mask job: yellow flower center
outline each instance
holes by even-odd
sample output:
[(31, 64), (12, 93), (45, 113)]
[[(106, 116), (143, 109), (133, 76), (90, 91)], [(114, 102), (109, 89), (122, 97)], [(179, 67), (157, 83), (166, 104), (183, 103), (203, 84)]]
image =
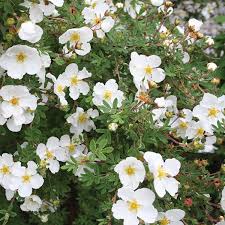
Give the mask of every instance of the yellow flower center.
[(9, 102), (13, 105), (15, 105), (13, 106), (19, 105), (19, 98), (13, 97)]
[(134, 167), (130, 166), (129, 166), (125, 168), (125, 171), (127, 175), (131, 176), (135, 174), (136, 170)]
[(93, 24), (97, 24), (96, 25), (100, 23), (101, 21), (102, 20), (98, 17), (96, 17), (97, 18), (94, 18), (93, 22), (95, 23)]
[(129, 201), (128, 203), (128, 207), (129, 211), (136, 212), (137, 212), (140, 207), (140, 206), (136, 200), (132, 200), (134, 201)]
[(57, 87), (57, 91), (60, 93), (62, 93), (64, 89), (65, 88), (61, 85), (58, 85)]
[(216, 117), (219, 111), (219, 110), (213, 107), (214, 108), (210, 108), (208, 111), (208, 116), (212, 117)]
[(103, 97), (105, 98), (103, 99), (110, 100), (112, 97), (112, 92), (108, 90), (107, 89), (104, 93)]
[(203, 136), (204, 133), (204, 129), (202, 128), (198, 128), (197, 131), (197, 136)]
[(22, 175), (22, 179), (23, 183), (27, 183), (30, 182), (31, 178), (31, 176), (29, 175), (24, 175), (23, 177)]
[(93, 10), (96, 6), (97, 4), (95, 1), (92, 5)]
[(157, 177), (160, 179), (165, 178), (167, 175), (167, 171), (166, 173), (165, 169), (160, 166), (159, 167), (157, 171), (158, 173)]
[(160, 221), (160, 225), (167, 225), (171, 222), (165, 217), (161, 220)]
[(77, 85), (79, 81), (77, 76), (75, 74), (72, 78), (71, 76), (70, 82), (72, 83), (70, 84), (74, 86)]
[(75, 145), (74, 144), (70, 144), (68, 147), (70, 153), (73, 153), (75, 150)]
[(48, 150), (46, 150), (45, 157), (49, 160), (54, 158), (54, 156), (52, 152)]
[(78, 122), (81, 123), (85, 123), (88, 119), (86, 113), (81, 113), (78, 118)]
[(188, 126), (186, 122), (180, 122), (179, 127), (183, 129), (189, 128), (188, 127)]
[(8, 166), (7, 165), (3, 165), (3, 166), (0, 170), (1, 173), (5, 175), (10, 174), (10, 170)]
[(70, 40), (72, 42), (78, 42), (80, 39), (80, 34), (76, 32), (75, 31), (72, 35), (71, 33)]
[(146, 68), (145, 66), (145, 72), (147, 75), (151, 75), (153, 71), (153, 68), (151, 66), (147, 66)]
[(18, 63), (24, 63), (25, 59), (26, 61), (27, 55), (25, 53), (21, 52), (16, 55), (16, 59)]

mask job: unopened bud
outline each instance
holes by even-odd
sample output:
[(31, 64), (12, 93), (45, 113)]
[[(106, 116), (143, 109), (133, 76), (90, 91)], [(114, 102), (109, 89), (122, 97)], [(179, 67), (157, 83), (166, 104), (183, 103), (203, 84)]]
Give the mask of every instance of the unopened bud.
[(207, 69), (212, 72), (216, 70), (217, 69), (217, 65), (214, 63), (208, 63), (207, 65)]
[(116, 131), (118, 127), (118, 124), (116, 123), (111, 123), (108, 125), (108, 129), (111, 131)]
[(212, 83), (216, 85), (220, 84), (220, 79), (218, 78), (214, 78), (211, 80), (211, 84)]

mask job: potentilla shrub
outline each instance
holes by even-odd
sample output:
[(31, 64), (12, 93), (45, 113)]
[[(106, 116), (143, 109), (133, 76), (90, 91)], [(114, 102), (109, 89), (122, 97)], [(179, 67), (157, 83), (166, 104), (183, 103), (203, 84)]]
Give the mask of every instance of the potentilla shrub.
[(54, 225), (136, 225), (141, 224), (176, 225), (225, 224), (223, 215), (225, 207), (224, 170), (225, 95), (215, 74), (217, 70), (216, 59), (206, 54), (205, 50), (213, 47), (214, 40), (201, 32), (202, 21), (192, 18), (181, 26), (178, 19), (172, 20), (174, 3), (162, 0), (142, 1), (126, 0), (122, 2), (107, 0), (45, 0), (23, 1), (0, 1), (2, 40), (0, 62), (1, 75), (0, 100), (0, 150), (0, 219), (3, 225), (45, 224)]

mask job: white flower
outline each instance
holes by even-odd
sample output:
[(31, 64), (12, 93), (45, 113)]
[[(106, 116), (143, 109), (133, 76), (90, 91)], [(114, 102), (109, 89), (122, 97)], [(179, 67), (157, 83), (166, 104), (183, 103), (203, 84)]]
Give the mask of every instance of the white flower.
[(13, 191), (9, 189), (6, 189), (5, 191), (5, 195), (7, 200), (10, 201), (12, 200), (16, 192), (17, 191)]
[(118, 103), (117, 102), (117, 107), (121, 107), (123, 99), (124, 99), (124, 95), (122, 91), (118, 90), (118, 85), (114, 79), (110, 79), (104, 84), (99, 82), (94, 86), (93, 93), (93, 103), (97, 106), (101, 106), (103, 105), (103, 101), (106, 101), (112, 108), (114, 100), (117, 99)]
[(74, 51), (79, 55), (83, 55), (81, 56), (88, 54), (91, 50), (91, 46), (89, 42), (92, 40), (93, 36), (93, 32), (90, 28), (86, 27), (81, 27), (83, 28), (75, 28), (67, 30), (66, 32), (59, 37), (59, 43), (61, 44), (65, 44), (69, 42), (69, 46), (73, 52)]
[(34, 23), (38, 23), (42, 21), (43, 19), (43, 13), (40, 7), (39, 8), (39, 4), (33, 3), (27, 0), (26, 0), (22, 3), (21, 4), (21, 5), (29, 9), (29, 17)]
[(42, 65), (40, 56), (37, 50), (28, 46), (24, 45), (16, 45), (11, 47), (0, 57), (0, 66), (6, 70), (7, 70), (8, 77), (9, 76), (15, 79), (22, 79), (23, 77), (26, 73), (31, 75), (35, 74), (41, 69)]
[(200, 21), (196, 19), (193, 18), (188, 21), (188, 26), (192, 31), (197, 32), (198, 32), (203, 24), (202, 21)]
[(185, 138), (186, 136), (186, 132), (191, 123), (192, 119), (192, 111), (188, 109), (183, 109), (181, 112), (182, 117), (180, 117), (174, 120), (175, 121), (171, 123), (171, 128), (175, 128), (176, 130), (176, 135), (181, 136), (179, 137)]
[(214, 71), (217, 69), (217, 65), (214, 63), (209, 63), (208, 62), (207, 67), (208, 70), (213, 72)]
[(5, 153), (3, 153), (0, 157), (0, 184), (3, 188), (8, 189), (9, 187), (10, 182), (12, 177), (12, 167), (14, 164), (13, 158), (11, 154)]
[(123, 225), (138, 225), (139, 223), (139, 219), (140, 219), (147, 223), (154, 223), (156, 220), (158, 213), (154, 206), (152, 205), (155, 199), (155, 195), (150, 189), (144, 188), (139, 189), (135, 191), (129, 188), (120, 188), (118, 191), (118, 196), (122, 199), (117, 201), (117, 202), (113, 204), (112, 210), (114, 218), (119, 219), (123, 219), (124, 221)]
[(63, 76), (65, 80), (68, 80), (67, 84), (69, 84), (70, 97), (74, 100), (77, 100), (82, 92), (83, 95), (87, 95), (90, 89), (88, 83), (82, 80), (92, 76), (92, 74), (87, 71), (85, 67), (80, 71), (79, 72), (77, 64), (73, 63), (67, 66), (64, 73), (62, 74), (62, 78)]
[(40, 55), (42, 63), (42, 66), (40, 70), (37, 74), (37, 76), (39, 79), (39, 81), (41, 84), (40, 88), (43, 88), (44, 89), (45, 80), (46, 72), (46, 68), (50, 67), (51, 63), (51, 59), (48, 53), (46, 52), (42, 53)]
[(39, 196), (35, 195), (31, 195), (31, 196), (25, 198), (24, 203), (21, 205), (20, 206), (21, 210), (24, 211), (28, 212), (29, 211), (34, 212), (38, 212), (41, 207), (42, 203), (42, 201)]
[(164, 0), (151, 0), (151, 4), (158, 7), (159, 6), (161, 6), (163, 4)]
[(119, 174), (119, 177), (120, 181), (124, 187), (127, 187), (133, 189), (133, 190), (137, 188), (141, 182), (143, 182), (145, 178), (145, 169), (142, 162), (133, 157), (127, 157), (126, 159), (121, 161), (120, 163), (115, 166), (114, 171)]
[(98, 3), (94, 8), (90, 6), (91, 7), (85, 7), (82, 12), (83, 17), (84, 15), (85, 22), (86, 24), (90, 24), (92, 30), (96, 31), (97, 37), (102, 38), (106, 37), (105, 36), (105, 33), (109, 32), (111, 30), (115, 23), (115, 20), (110, 16), (106, 16), (107, 12), (111, 11), (110, 10), (110, 6), (108, 4), (104, 3)]
[(223, 101), (223, 97), (217, 98), (216, 96), (209, 93), (205, 93), (199, 105), (195, 106), (193, 110), (193, 116), (197, 117), (200, 120), (206, 120), (204, 121), (210, 124), (217, 125), (217, 122), (220, 121), (225, 118), (224, 113), (223, 115), (224, 105), (220, 103)]
[(178, 113), (177, 104), (177, 97), (173, 95), (171, 95), (166, 98), (162, 97), (158, 98), (156, 98), (154, 102), (157, 104), (158, 108), (152, 110), (153, 116), (153, 120), (158, 122), (160, 125), (160, 122), (164, 119), (168, 118), (172, 118), (170, 123), (172, 123), (174, 120), (175, 115)]
[(54, 84), (53, 89), (54, 87), (54, 92), (59, 98), (61, 104), (63, 105), (67, 105), (68, 103), (66, 99), (65, 98), (66, 93), (65, 92), (66, 87), (70, 86), (69, 85), (69, 80), (65, 78), (62, 74), (59, 75), (57, 79), (56, 78), (55, 76), (49, 73), (46, 76), (46, 77), (51, 79), (52, 80)]
[(131, 3), (131, 0), (125, 0), (124, 7), (124, 11), (128, 13), (134, 20), (140, 12), (143, 5), (143, 2), (139, 1), (135, 2), (135, 3), (134, 7)]
[(197, 151), (200, 153), (214, 153), (217, 148), (213, 145), (216, 143), (216, 136), (211, 136), (204, 138), (206, 139), (204, 145), (204, 149), (202, 150)]
[(75, 160), (77, 161), (78, 167), (74, 174), (76, 176), (80, 177), (87, 172), (84, 170), (87, 170), (91, 172), (93, 172), (95, 171), (86, 164), (91, 162), (90, 161), (89, 159), (92, 154), (91, 152), (88, 152), (87, 148), (83, 153), (76, 157)]
[(87, 110), (87, 112), (85, 112), (83, 108), (77, 107), (76, 112), (68, 117), (67, 120), (67, 122), (71, 124), (70, 132), (73, 133), (74, 133), (78, 136), (80, 134), (85, 130), (86, 132), (90, 132), (92, 129), (96, 129), (94, 122), (90, 119), (93, 118), (95, 118), (100, 115), (99, 114), (97, 110), (93, 110), (92, 108)]
[(216, 225), (225, 225), (225, 221), (221, 221), (221, 222), (216, 223)]
[(37, 106), (37, 97), (34, 96), (30, 94), (28, 89), (24, 86), (18, 85), (5, 85), (7, 86), (3, 86), (0, 90), (0, 95), (2, 99), (1, 108), (1, 112), (4, 117), (8, 119), (7, 121), (7, 125), (8, 129), (12, 131), (17, 132), (21, 130), (22, 124), (27, 124), (31, 123), (34, 117), (34, 113), (33, 113)]
[(32, 189), (38, 189), (43, 185), (44, 181), (43, 177), (37, 173), (37, 169), (38, 167), (36, 163), (32, 161), (29, 161), (27, 164), (27, 168), (23, 166), (21, 166), (21, 163), (14, 164), (14, 165), (12, 168), (12, 174), (14, 175), (11, 180), (11, 185), (10, 183), (9, 187), (12, 191), (18, 190), (18, 194), (22, 197), (27, 197), (31, 195), (32, 193)]
[(18, 34), (21, 40), (25, 40), (31, 42), (29, 43), (34, 43), (38, 42), (41, 38), (43, 34), (43, 32), (42, 28), (31, 21), (27, 21), (27, 22), (22, 23), (20, 28)]
[(159, 197), (163, 197), (166, 193), (166, 190), (171, 196), (175, 196), (178, 191), (178, 188), (179, 182), (174, 178), (179, 172), (181, 164), (180, 163), (177, 159), (173, 158), (174, 159), (168, 159), (164, 162), (162, 157), (160, 154), (152, 152), (146, 152), (144, 155), (144, 159), (148, 162), (148, 166), (151, 173), (153, 174), (154, 178), (154, 186), (155, 190)]
[(76, 140), (70, 139), (69, 135), (63, 135), (60, 139), (60, 146), (66, 150), (68, 157), (67, 155), (67, 160), (69, 160), (71, 156), (74, 158), (78, 157), (88, 148), (83, 144), (79, 144), (74, 141)]
[(58, 7), (62, 7), (64, 3), (64, 0), (49, 0), (50, 2), (54, 4), (54, 5)]
[(58, 161), (64, 162), (68, 160), (68, 156), (67, 152), (64, 148), (60, 147), (60, 142), (58, 138), (54, 137), (49, 137), (46, 144), (41, 143), (37, 146), (36, 153), (38, 155), (41, 160), (41, 164), (42, 166), (47, 168), (54, 174), (58, 172), (60, 167), (60, 165)]
[(135, 86), (136, 84), (137, 89), (140, 89), (140, 87), (143, 84), (146, 89), (150, 89), (149, 88), (148, 82), (151, 81), (158, 83), (164, 80), (165, 78), (165, 73), (163, 69), (159, 68), (161, 61), (160, 57), (155, 55), (148, 56), (142, 55), (138, 55), (138, 53), (132, 51), (131, 56), (131, 60), (129, 64), (129, 68), (132, 75), (133, 75)]
[(212, 128), (208, 122), (209, 121), (201, 120), (197, 122), (195, 121), (191, 121), (189, 126), (186, 131), (186, 136), (189, 138), (187, 139), (201, 138), (199, 139), (203, 138), (206, 133), (210, 134), (212, 135), (213, 133)]
[(225, 186), (222, 191), (222, 195), (220, 203), (223, 210), (225, 211)]
[(184, 225), (184, 223), (182, 221), (183, 217), (184, 219), (185, 213), (183, 210), (177, 209), (172, 209), (165, 212), (166, 213), (162, 212), (159, 212), (157, 220), (158, 220), (161, 225)]

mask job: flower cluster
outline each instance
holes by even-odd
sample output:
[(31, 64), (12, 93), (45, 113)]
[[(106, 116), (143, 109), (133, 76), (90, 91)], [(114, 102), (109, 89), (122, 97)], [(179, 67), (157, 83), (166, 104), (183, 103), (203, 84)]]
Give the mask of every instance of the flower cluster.
[[(142, 162), (133, 157), (128, 157), (115, 166), (114, 171), (119, 174), (119, 178), (121, 183), (123, 187), (119, 189), (117, 194), (120, 199), (114, 204), (112, 208), (113, 216), (117, 219), (124, 219), (124, 224), (139, 224), (139, 219), (143, 220), (146, 223), (153, 223), (158, 221), (162, 224), (171, 224), (179, 221), (180, 224), (184, 224), (179, 220), (182, 220), (185, 215), (185, 211), (178, 209), (172, 209), (164, 213), (162, 212), (158, 212), (156, 208), (153, 205), (155, 198), (154, 192), (147, 188), (137, 188), (144, 180), (146, 176), (145, 168)], [(154, 180), (153, 182), (155, 191), (160, 198), (164, 197), (167, 191), (170, 195), (174, 197), (178, 191), (179, 182), (174, 178), (179, 172), (181, 164), (178, 160), (174, 158), (163, 161), (162, 157), (159, 153), (151, 152), (145, 152), (143, 156), (148, 165), (149, 170), (153, 176)]]
[(0, 98), (1, 96), (0, 105), (0, 124), (2, 125), (6, 124), (9, 130), (16, 132), (20, 131), (22, 127), (23, 124), (30, 124), (33, 120), (34, 116), (34, 112), (37, 107), (37, 97), (31, 94), (30, 93), (27, 87), (19, 85), (5, 85), (7, 86), (3, 86), (0, 90)]
[(60, 163), (58, 162), (70, 162), (71, 158), (77, 161), (78, 165), (78, 169), (75, 173), (76, 176), (80, 176), (85, 173), (84, 168), (89, 169), (87, 165), (86, 166), (86, 162), (90, 161), (88, 159), (90, 155), (87, 148), (84, 144), (81, 143), (79, 139), (74, 137), (72, 138), (71, 139), (69, 135), (64, 135), (59, 139), (56, 137), (49, 137), (46, 144), (41, 143), (37, 145), (36, 153), (39, 157), (40, 158), (40, 162), (39, 164), (42, 170), (44, 170), (49, 169), (51, 173), (55, 174), (55, 173), (59, 172), (60, 168)]
[(38, 189), (43, 185), (44, 181), (43, 177), (37, 172), (38, 167), (36, 163), (32, 161), (27, 162), (27, 167), (21, 165), (21, 162), (15, 162), (13, 161), (13, 157), (12, 155), (7, 153), (3, 153), (0, 157), (0, 183), (3, 188), (12, 192), (16, 192), (17, 191), (20, 196), (23, 197), (27, 197), (31, 195), (33, 189)]

